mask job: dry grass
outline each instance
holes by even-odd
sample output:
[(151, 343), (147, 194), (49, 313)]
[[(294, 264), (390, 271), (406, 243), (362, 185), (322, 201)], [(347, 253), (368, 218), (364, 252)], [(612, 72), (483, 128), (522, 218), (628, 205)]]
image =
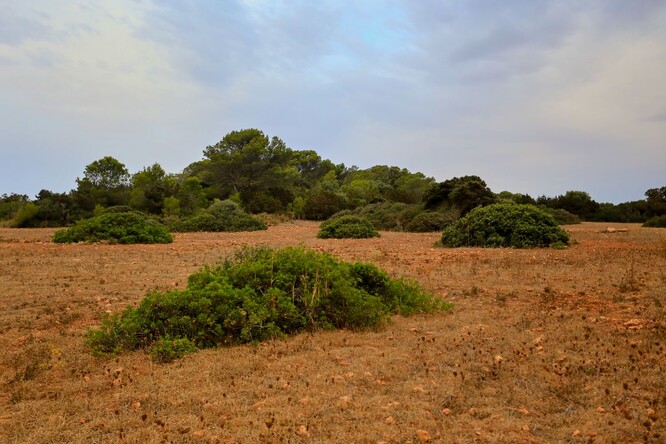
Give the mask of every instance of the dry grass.
[[(593, 442), (663, 442), (666, 436), (666, 393), (664, 347), (666, 340), (666, 231), (623, 224), (628, 232), (600, 233), (606, 225), (588, 224), (566, 227), (577, 244), (566, 250), (498, 250), (433, 248), (438, 234), (383, 233), (378, 240), (316, 240), (317, 224), (297, 222), (268, 228), (267, 232), (224, 234), (178, 234), (174, 244), (153, 246), (57, 245), (48, 242), (53, 230), (0, 230), (0, 336), (3, 346), (0, 352), (0, 442), (88, 443), (93, 442), (155, 443), (160, 442), (504, 442), (508, 443)], [(371, 261), (395, 274), (412, 277), (456, 304), (452, 313), (400, 318), (381, 331), (304, 334), (287, 340), (200, 352), (168, 365), (156, 365), (142, 351), (109, 359), (93, 358), (82, 345), (86, 329), (98, 324), (102, 313), (137, 303), (148, 289), (184, 287), (188, 275), (206, 263), (214, 263), (229, 252), (243, 245), (304, 245), (348, 259)]]

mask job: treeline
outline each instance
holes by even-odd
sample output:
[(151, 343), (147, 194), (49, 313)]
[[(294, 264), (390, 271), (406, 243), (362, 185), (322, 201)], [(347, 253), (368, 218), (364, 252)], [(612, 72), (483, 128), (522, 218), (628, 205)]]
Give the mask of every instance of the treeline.
[(388, 228), (401, 229), (416, 218), (425, 221), (412, 230), (438, 229), (465, 214), (475, 207), (502, 201), (536, 204), (548, 209), (564, 224), (581, 220), (619, 222), (643, 222), (654, 217), (666, 215), (666, 187), (646, 190), (646, 199), (617, 205), (596, 202), (584, 191), (570, 191), (561, 196), (533, 198), (525, 194), (516, 194), (505, 191), (495, 194), (478, 175), (454, 178), (438, 183), (434, 178), (393, 166), (378, 165), (367, 169), (345, 166), (320, 157), (314, 150), (293, 150), (277, 137), (270, 138), (258, 129), (245, 129), (227, 134), (221, 141), (204, 149), (203, 159), (188, 166), (179, 174), (169, 174), (157, 163), (131, 174), (123, 163), (109, 156), (95, 161), (85, 167), (82, 178), (76, 178), (76, 188), (65, 194), (42, 189), (34, 199), (18, 194), (3, 194), (0, 198), (0, 221), (8, 227), (46, 227), (67, 226), (79, 220), (100, 214), (109, 207), (123, 207), (156, 216), (167, 223), (196, 216), (219, 200), (232, 200), (249, 213), (283, 214), (293, 218), (324, 220), (341, 211), (383, 217), (392, 212), (396, 222), (387, 224)]

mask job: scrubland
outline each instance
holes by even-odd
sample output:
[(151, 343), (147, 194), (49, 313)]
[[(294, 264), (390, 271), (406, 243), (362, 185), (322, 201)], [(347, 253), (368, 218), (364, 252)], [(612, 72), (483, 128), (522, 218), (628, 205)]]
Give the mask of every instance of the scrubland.
[[(317, 239), (316, 223), (298, 222), (269, 227), (268, 231), (245, 233), (180, 233), (172, 244), (156, 245), (53, 244), (51, 229), (0, 230), (0, 441), (14, 443), (302, 442), (307, 443), (495, 442), (516, 443), (589, 442), (664, 442), (666, 438), (666, 230), (614, 224), (621, 231), (607, 232), (604, 223), (566, 226), (572, 242), (568, 249), (494, 249), (433, 247), (440, 235), (382, 232), (380, 238), (352, 240)], [(86, 330), (99, 325), (103, 312), (116, 312), (138, 303), (148, 290), (184, 288), (187, 276), (206, 264), (214, 264), (243, 245), (302, 245), (346, 259), (372, 262), (396, 276), (408, 276), (455, 305), (452, 311), (394, 319), (380, 330), (314, 332), (258, 344), (201, 351), (169, 364), (156, 364), (147, 353), (139, 351), (108, 358), (93, 357), (84, 345)]]

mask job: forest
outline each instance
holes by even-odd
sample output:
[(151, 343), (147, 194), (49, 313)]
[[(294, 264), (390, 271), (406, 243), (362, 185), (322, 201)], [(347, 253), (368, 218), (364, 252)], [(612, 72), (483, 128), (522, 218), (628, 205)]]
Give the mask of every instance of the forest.
[(481, 177), (473, 175), (451, 178), (440, 182), (419, 172), (412, 172), (396, 166), (378, 165), (366, 169), (334, 163), (312, 150), (297, 150), (290, 148), (278, 137), (270, 137), (257, 129), (245, 129), (230, 132), (218, 142), (205, 148), (202, 159), (189, 165), (180, 173), (167, 173), (158, 162), (132, 174), (121, 161), (108, 155), (85, 166), (82, 177), (76, 179), (76, 188), (64, 194), (44, 189), (34, 197), (13, 193), (0, 195), (0, 226), (22, 228), (69, 226), (80, 220), (98, 215), (110, 208), (122, 208), (151, 215), (170, 226), (203, 213), (218, 201), (233, 201), (245, 212), (265, 218), (324, 220), (342, 211), (376, 218), (379, 228), (403, 231), (437, 231), (476, 207), (501, 202), (527, 203), (537, 205), (551, 212), (560, 223), (576, 223), (582, 221), (615, 222), (645, 222), (652, 219), (659, 221), (666, 215), (666, 186), (646, 190), (645, 199), (617, 204), (595, 202), (586, 191), (572, 190), (554, 197), (529, 195), (507, 191), (493, 192)]

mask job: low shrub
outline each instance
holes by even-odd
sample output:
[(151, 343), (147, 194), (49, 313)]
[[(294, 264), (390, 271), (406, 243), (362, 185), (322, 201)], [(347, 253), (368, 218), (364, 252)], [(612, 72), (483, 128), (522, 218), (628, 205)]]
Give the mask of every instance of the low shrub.
[(457, 217), (450, 213), (439, 212), (435, 211), (424, 211), (417, 214), (410, 220), (405, 223), (404, 227), (404, 231), (411, 232), (434, 232), (443, 230), (444, 228), (457, 220)]
[(663, 216), (656, 216), (646, 221), (643, 225), (643, 227), (663, 228), (666, 227), (666, 215), (661, 215)]
[(355, 238), (353, 239), (379, 237), (379, 233), (369, 221), (363, 218), (353, 215), (345, 215), (330, 219), (322, 223), (317, 237), (322, 239), (333, 238), (339, 239), (346, 238)]
[(213, 232), (227, 232), (250, 231), (263, 230), (267, 229), (267, 225), (263, 222), (253, 217), (249, 214), (242, 210), (238, 204), (230, 200), (221, 201), (217, 200), (205, 210), (189, 218), (177, 221), (170, 226), (171, 231), (180, 232), (194, 232), (198, 231)]
[(392, 314), (409, 314), (450, 308), (446, 302), (409, 280), (392, 278), (372, 264), (342, 262), (325, 253), (318, 253), (298, 246), (275, 250), (260, 247), (242, 249), (216, 268), (205, 267), (189, 277), (187, 286), (183, 291), (149, 292), (136, 308), (128, 307), (123, 313), (105, 316), (100, 328), (88, 332), (87, 343), (97, 355), (150, 347), (156, 360), (169, 361), (198, 348), (254, 342), (307, 330), (342, 328), (357, 329), (374, 328), (388, 321)]
[(71, 227), (66, 229), (57, 231), (53, 237), (53, 241), (57, 243), (88, 242), (103, 242), (126, 244), (172, 243), (173, 238), (165, 228), (152, 220), (148, 220), (138, 212), (110, 212), (88, 219), (81, 220)]
[(546, 207), (539, 207), (541, 208), (553, 216), (557, 223), (561, 225), (576, 224), (582, 223), (580, 217), (564, 209), (559, 208), (555, 209)]
[(381, 202), (379, 203), (369, 204), (358, 208), (354, 210), (354, 214), (364, 218), (371, 222), (374, 227), (378, 230), (402, 230), (401, 217), (410, 207), (415, 207), (415, 205), (410, 205), (399, 202)]
[(554, 218), (548, 213), (533, 205), (525, 204), (499, 203), (483, 207), (477, 207), (465, 216), (445, 229), (442, 236), (443, 245), (452, 247), (469, 246), (492, 247), (514, 247), (518, 248), (545, 247), (560, 242), (566, 245), (568, 241), (568, 234), (560, 228)]
[(411, 204), (407, 204), (399, 202), (381, 202), (367, 205), (350, 210), (342, 210), (330, 218), (335, 218), (347, 215), (355, 215), (366, 219), (378, 230), (385, 230), (415, 232), (427, 232), (440, 231), (446, 226), (461, 217), (458, 210), (439, 211), (425, 210), (422, 205)]

